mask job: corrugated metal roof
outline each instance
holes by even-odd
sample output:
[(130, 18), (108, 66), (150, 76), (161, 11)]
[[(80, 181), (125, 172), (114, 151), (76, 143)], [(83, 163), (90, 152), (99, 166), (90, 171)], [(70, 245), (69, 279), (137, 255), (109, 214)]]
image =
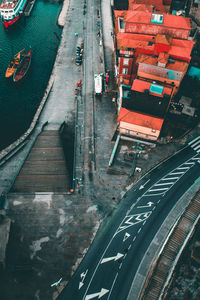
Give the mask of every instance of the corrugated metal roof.
[(118, 117), (117, 122), (123, 121), (124, 122), (148, 128), (158, 130), (160, 131), (161, 130), (164, 119), (159, 118), (131, 111), (128, 110), (124, 108), (121, 108)]

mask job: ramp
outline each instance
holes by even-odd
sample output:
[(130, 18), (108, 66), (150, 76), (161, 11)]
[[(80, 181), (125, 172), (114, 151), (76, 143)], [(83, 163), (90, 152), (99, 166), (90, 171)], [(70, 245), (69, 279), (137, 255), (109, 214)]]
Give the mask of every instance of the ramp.
[(58, 130), (44, 130), (38, 137), (27, 158), (19, 174), (16, 179), (11, 191), (12, 192), (18, 192), (22, 193), (31, 192), (68, 192), (70, 183), (69, 175), (67, 170), (65, 157), (59, 132)]

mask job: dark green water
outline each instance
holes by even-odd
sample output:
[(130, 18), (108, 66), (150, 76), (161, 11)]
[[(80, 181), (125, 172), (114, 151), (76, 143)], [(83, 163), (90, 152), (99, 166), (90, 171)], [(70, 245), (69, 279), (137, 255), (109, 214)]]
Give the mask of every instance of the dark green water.
[[(57, 50), (59, 43), (56, 37), (55, 32), (60, 38), (62, 29), (57, 26), (57, 21), (61, 8), (62, 4), (55, 1), (36, 0), (35, 5), (31, 13), (30, 17), (22, 18), (17, 25), (6, 32), (0, 22), (0, 150), (6, 147), (24, 133), (29, 126), (40, 103), (49, 79), (55, 59)], [(32, 63), (27, 75), (23, 80), (17, 84), (10, 79), (5, 79), (5, 72), (12, 56), (12, 52), (16, 53), (24, 48), (28, 49), (30, 45), (32, 48)]]

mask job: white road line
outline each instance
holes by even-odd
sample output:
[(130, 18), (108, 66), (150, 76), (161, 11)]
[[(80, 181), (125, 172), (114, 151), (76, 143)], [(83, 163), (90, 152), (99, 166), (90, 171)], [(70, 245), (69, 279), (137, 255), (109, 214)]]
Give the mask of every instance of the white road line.
[(187, 162), (184, 164), (190, 165), (194, 165), (194, 162)]
[(190, 145), (194, 143), (195, 141), (200, 139), (200, 136), (197, 137), (188, 143)]
[[(109, 300), (111, 294), (115, 283), (118, 276), (118, 273), (117, 273), (112, 284), (109, 294), (107, 300)], [(121, 265), (122, 265), (122, 264), (121, 263)]]
[(192, 148), (195, 150), (198, 150), (196, 149), (200, 148), (200, 145), (197, 146)]
[[(179, 179), (179, 177), (172, 177), (168, 178), (164, 178), (160, 179), (163, 181), (164, 180), (170, 180)], [(169, 173), (169, 175), (170, 175), (170, 174)]]
[(158, 202), (159, 204), (161, 200), (158, 200)]
[(193, 157), (192, 160), (199, 160), (199, 157)]
[(138, 235), (141, 230), (141, 228), (139, 228), (138, 233)]
[(197, 150), (197, 154), (198, 152), (199, 154), (200, 150)]
[(181, 167), (177, 168), (177, 170), (183, 170), (191, 168), (189, 167)]
[(152, 192), (157, 191), (162, 191), (170, 189), (168, 188), (164, 188), (160, 189), (152, 189), (147, 192), (151, 192), (152, 190)]
[(132, 245), (130, 244), (128, 248), (129, 251)]
[(136, 235), (133, 239), (133, 243), (135, 241), (136, 237)]
[(199, 144), (200, 140), (199, 140), (195, 142), (190, 144), (191, 147), (194, 147)]
[(146, 222), (146, 219), (143, 223), (144, 226)]
[(156, 207), (154, 207), (153, 209), (154, 211)]
[(172, 173), (168, 174), (173, 176), (174, 175), (180, 175), (186, 173), (184, 172), (174, 172), (176, 173)]
[(120, 270), (122, 266), (122, 262), (119, 266), (119, 268)]
[(145, 197), (151, 197), (161, 195), (164, 193), (158, 193), (154, 194), (150, 193), (148, 195), (148, 193), (142, 196)]
[(161, 183), (153, 185), (155, 186), (159, 186), (166, 185), (171, 185), (175, 183), (173, 182), (167, 182), (165, 183)]

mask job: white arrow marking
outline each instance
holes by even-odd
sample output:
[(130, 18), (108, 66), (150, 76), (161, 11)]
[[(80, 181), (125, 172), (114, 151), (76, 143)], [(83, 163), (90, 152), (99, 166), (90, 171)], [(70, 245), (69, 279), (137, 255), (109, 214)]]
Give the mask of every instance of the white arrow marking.
[(130, 234), (126, 232), (123, 239), (123, 242), (129, 238), (130, 236)]
[(143, 208), (150, 207), (155, 203), (151, 202), (148, 202), (147, 205), (143, 206), (137, 206), (137, 208)]
[(51, 287), (59, 285), (59, 284), (62, 280), (62, 279), (61, 277), (58, 281), (52, 284), (51, 283)]
[(81, 277), (82, 280), (79, 282), (79, 289), (81, 289), (81, 287), (85, 284), (83, 283), (88, 271), (88, 268), (85, 272), (81, 273), (80, 277)]
[(85, 284), (83, 282), (79, 282), (79, 289), (81, 289), (81, 287)]
[(139, 187), (139, 190), (143, 189), (145, 186), (150, 180), (150, 178), (148, 181)]
[(98, 293), (91, 294), (86, 296), (85, 299), (86, 300), (92, 299), (98, 296), (98, 300), (99, 299), (107, 293), (110, 291), (106, 289), (104, 289), (102, 288), (100, 292)]
[(124, 256), (123, 254), (119, 253), (115, 256), (114, 257), (110, 257), (102, 259), (101, 264), (102, 264), (109, 261), (115, 260), (115, 261), (119, 259)]
[(80, 274), (82, 275), (80, 275), (82, 279), (84, 279), (88, 271), (88, 269), (84, 272)]

